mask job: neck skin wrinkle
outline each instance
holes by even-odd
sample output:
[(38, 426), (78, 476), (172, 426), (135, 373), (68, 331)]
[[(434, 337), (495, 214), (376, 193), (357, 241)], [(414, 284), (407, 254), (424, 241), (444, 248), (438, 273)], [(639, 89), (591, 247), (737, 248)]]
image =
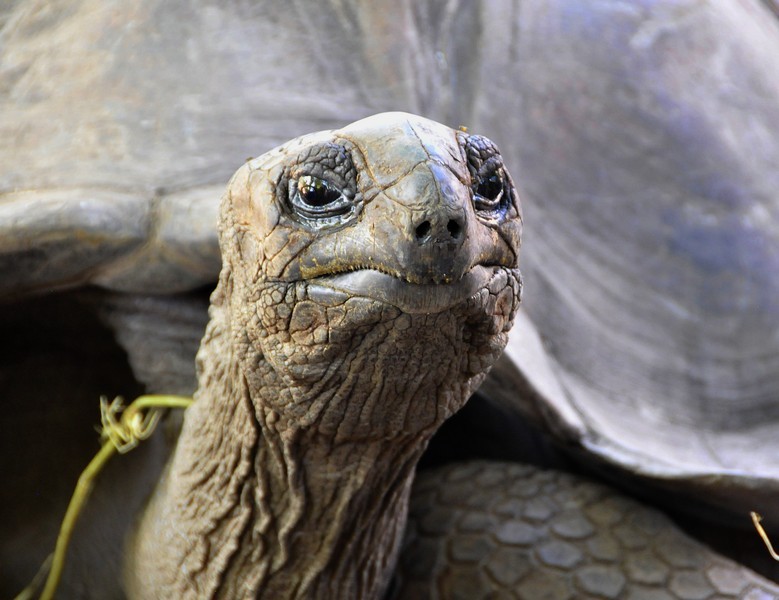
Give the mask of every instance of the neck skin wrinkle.
[(391, 576), (405, 524), (409, 493), (416, 463), (436, 428), (467, 399), (505, 343), (506, 320), (484, 313), (484, 294), (442, 314), (408, 316), (397, 309), (366, 298), (337, 299), (321, 305), (306, 296), (305, 284), (238, 286), (227, 268), (212, 298), (211, 319), (198, 355), (199, 387), (194, 405), (189, 409), (174, 457), (143, 518), (127, 570), (130, 597), (255, 598), (380, 597)]

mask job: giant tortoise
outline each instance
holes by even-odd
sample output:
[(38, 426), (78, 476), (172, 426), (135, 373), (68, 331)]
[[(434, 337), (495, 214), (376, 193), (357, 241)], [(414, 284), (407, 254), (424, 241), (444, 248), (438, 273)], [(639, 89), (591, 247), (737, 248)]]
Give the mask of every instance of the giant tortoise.
[[(89, 424), (97, 395), (193, 391), (194, 353), (205, 325), (205, 299), (220, 266), (215, 234), (216, 202), (228, 174), (249, 152), (262, 151), (285, 138), (388, 108), (407, 108), (497, 139), (528, 207), (530, 225), (523, 255), (527, 313), (520, 311), (508, 346), (482, 391), (447, 432), (460, 454), (494, 458), (514, 453), (522, 416), (554, 439), (554, 459), (587, 471), (685, 516), (685, 510), (713, 519), (707, 530), (726, 529), (755, 508), (777, 522), (774, 453), (777, 324), (775, 182), (778, 80), (766, 66), (779, 47), (777, 24), (761, 4), (665, 3), (577, 8), (567, 3), (441, 4), (404, 5), (397, 20), (384, 21), (388, 7), (320, 3), (293, 14), (271, 6), (204, 6), (194, 15), (176, 3), (127, 7), (87, 3), (56, 6), (13, 4), (3, 16), (3, 197), (1, 219), (4, 363), (4, 485), (3, 590), (13, 592), (32, 576), (50, 544), (73, 479), (92, 451)], [(703, 550), (658, 516), (605, 489), (552, 473), (492, 462), (451, 465), (422, 476), (394, 594), (478, 597), (488, 585), (527, 596), (702, 597), (775, 593), (768, 583)], [(160, 473), (173, 433), (169, 431), (108, 472), (80, 526), (63, 590), (74, 595), (118, 593), (124, 538)], [(387, 586), (388, 550), (364, 575), (376, 587)], [(205, 573), (226, 568), (217, 549), (191, 558)], [(425, 125), (436, 142), (420, 141), (425, 148), (448, 149), (442, 128)], [(305, 592), (315, 579), (305, 572), (290, 589)], [(143, 527), (132, 547), (154, 544)], [(444, 165), (463, 158), (453, 152), (437, 157)], [(484, 41), (476, 57), (472, 53), (474, 37)], [(354, 33), (371, 32), (368, 46)], [(224, 577), (224, 591), (240, 580)]]

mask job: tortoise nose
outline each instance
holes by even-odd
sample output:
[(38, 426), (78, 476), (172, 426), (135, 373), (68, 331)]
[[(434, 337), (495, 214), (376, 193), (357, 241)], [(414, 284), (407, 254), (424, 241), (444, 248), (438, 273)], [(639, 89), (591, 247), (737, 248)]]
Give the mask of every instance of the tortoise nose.
[(458, 242), (462, 236), (463, 228), (463, 220), (459, 217), (443, 219), (438, 223), (434, 224), (428, 219), (423, 220), (414, 230), (416, 240), (420, 245), (433, 244), (445, 244)]

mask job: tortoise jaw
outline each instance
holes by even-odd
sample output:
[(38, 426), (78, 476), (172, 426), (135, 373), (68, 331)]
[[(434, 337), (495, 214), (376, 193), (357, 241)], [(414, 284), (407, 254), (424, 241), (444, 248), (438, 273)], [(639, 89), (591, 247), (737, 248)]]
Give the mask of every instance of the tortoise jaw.
[(333, 291), (375, 300), (393, 305), (409, 314), (425, 314), (441, 312), (466, 301), (491, 282), (506, 267), (475, 265), (458, 281), (451, 283), (411, 283), (395, 276), (372, 269), (366, 269), (315, 278), (308, 281), (308, 295), (312, 298), (331, 296)]

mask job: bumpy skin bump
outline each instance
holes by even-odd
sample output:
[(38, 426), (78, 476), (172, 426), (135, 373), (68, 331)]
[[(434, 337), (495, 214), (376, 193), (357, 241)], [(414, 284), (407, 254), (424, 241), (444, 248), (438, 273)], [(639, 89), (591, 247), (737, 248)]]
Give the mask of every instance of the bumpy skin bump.
[[(224, 266), (211, 301), (210, 321), (198, 355), (199, 386), (173, 457), (128, 548), (127, 591), (134, 598), (380, 598), (392, 575), (403, 530), (414, 468), (430, 437), (445, 419), (462, 406), (500, 354), (519, 303), (520, 279), (517, 267), (521, 228), (519, 201), (496, 149), (486, 141), (411, 115), (391, 113), (363, 120), (341, 130), (305, 136), (249, 162), (235, 174), (222, 203), (219, 231)], [(495, 167), (481, 174), (472, 169), (476, 149), (491, 156)]]
[(779, 587), (715, 553), (680, 532), (666, 516), (602, 486), (564, 473), (544, 471), (520, 464), (475, 461), (424, 473), (416, 480), (396, 584), (395, 598), (410, 600), (478, 600), (484, 598), (517, 599), (624, 599), (628, 600), (761, 599), (779, 598)]

